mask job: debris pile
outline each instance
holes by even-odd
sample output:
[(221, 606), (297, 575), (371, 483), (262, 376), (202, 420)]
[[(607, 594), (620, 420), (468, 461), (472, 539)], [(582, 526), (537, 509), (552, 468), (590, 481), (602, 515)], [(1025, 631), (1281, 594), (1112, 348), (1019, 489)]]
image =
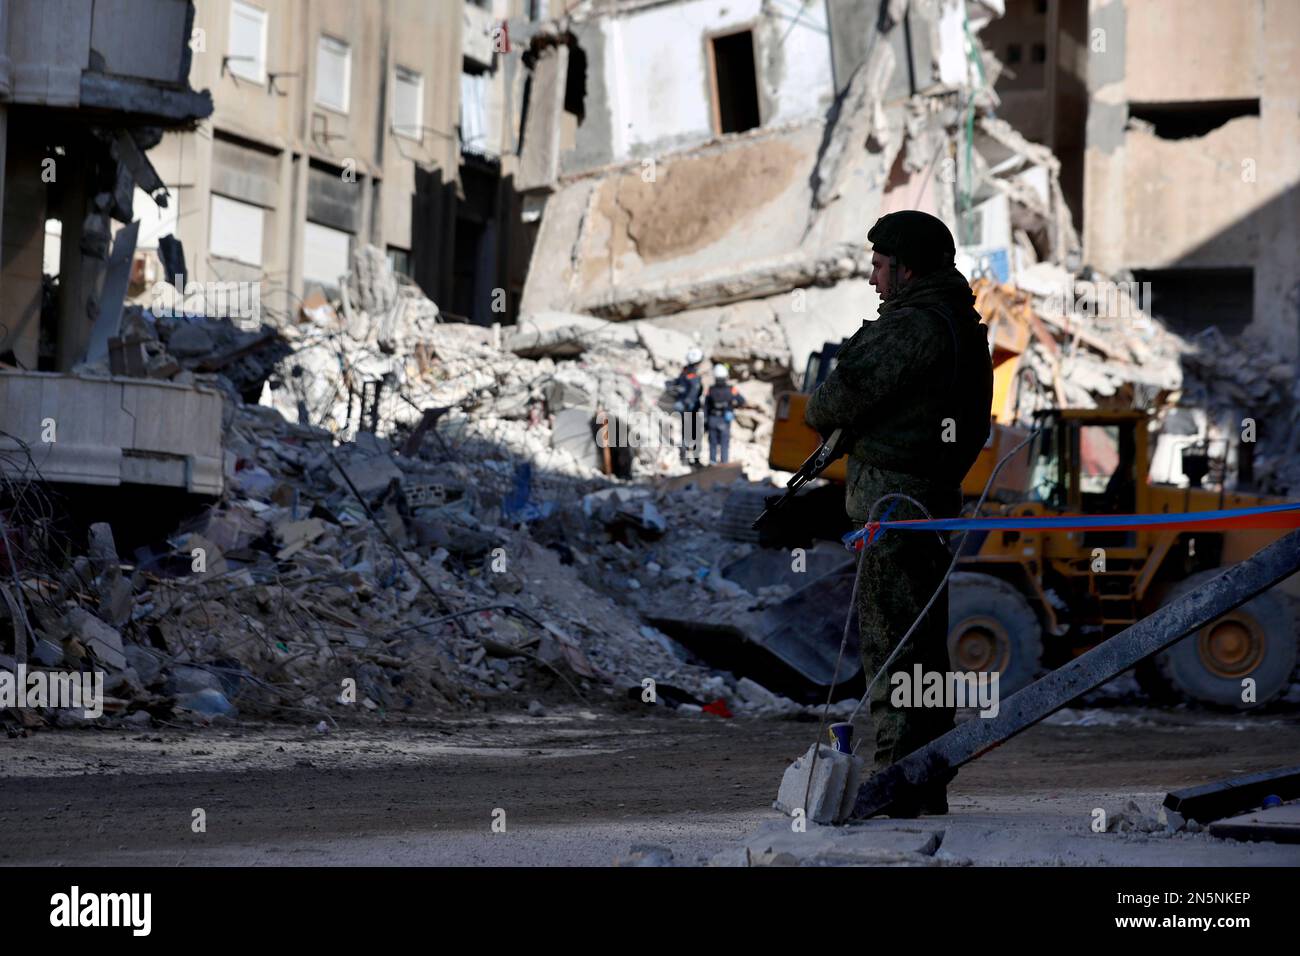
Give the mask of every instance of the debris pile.
[[(689, 713), (794, 713), (803, 709), (748, 681), (737, 682), (691, 662), (684, 649), (641, 621), (628, 594), (676, 581), (705, 601), (750, 599), (741, 588), (717, 586), (721, 538), (710, 529), (726, 487), (698, 490), (673, 445), (645, 444), (626, 463), (632, 475), (680, 474), (647, 491), (606, 474), (592, 428), (595, 412), (619, 405), (653, 415), (685, 344), (654, 328), (554, 321), (515, 331), (499, 348), (492, 329), (437, 323), (436, 307), (406, 288), (365, 252), (337, 314), (343, 321), (304, 347), (314, 328), (285, 329), (285, 339), (300, 347), (272, 378), (277, 398), (307, 403), (318, 370), (293, 375), (328, 350), (355, 382), (387, 361), (408, 414), (379, 415), (401, 448), (367, 430), (340, 442), (348, 421), (337, 400), (315, 404), (329, 428), (289, 421), (275, 409), (242, 401), (257, 376), (220, 381), (236, 364), (196, 378), (226, 386), (227, 493), (157, 544), (121, 555), (107, 522), (92, 526), (86, 554), (57, 569), (35, 542), (23, 549), (16, 584), (31, 609), (31, 635), (0, 667), (30, 659), (32, 667), (100, 669), (107, 674), (105, 714), (130, 720), (270, 714), (328, 722), (337, 708), (430, 712), (501, 705), (544, 712), (545, 701), (587, 699), (602, 692), (640, 697), (647, 677), (664, 686), (661, 702)], [(155, 361), (191, 359), (190, 340), (202, 334), (233, 348), (252, 342), (220, 322), (154, 320), (133, 311), (126, 324)], [(771, 424), (764, 410), (751, 409), (749, 441)], [(46, 712), (58, 723), (80, 723), (75, 711)], [(758, 383), (758, 401), (767, 404), (771, 386)], [(10, 728), (36, 720), (28, 710)]]
[(1182, 404), (1203, 411), (1204, 418), (1195, 437), (1208, 443), (1211, 454), (1229, 451), (1229, 459), (1240, 470), (1240, 464), (1231, 454), (1244, 430), (1253, 425), (1258, 448), (1253, 457), (1253, 478), (1257, 487), (1268, 494), (1287, 495), (1300, 490), (1300, 382), (1296, 378), (1294, 362), (1275, 355), (1270, 344), (1245, 335), (1231, 339), (1212, 326), (1189, 339), (1190, 348), (1183, 360), (1188, 373)]
[[(952, 223), (993, 343), (1020, 363), (1001, 420), (1026, 422), (1042, 407), (1156, 408), (1167, 423), (1181, 402), (1202, 403), (1187, 440), (1225, 436), (1244, 415), (1261, 420), (1255, 476), (1282, 488), (1297, 480), (1297, 414), (1283, 365), (1259, 366), (1216, 332), (1185, 341), (1149, 318), (1125, 282), (1067, 267), (1080, 253), (1053, 155), (991, 115), (993, 78), (971, 85), (985, 58), (968, 32), (920, 87), (887, 43), (869, 43), (828, 112), (663, 155), (659, 177), (645, 180), (638, 160), (551, 177), (518, 324), (509, 328), (452, 323), (374, 247), (359, 248), (336, 301), (312, 291), (295, 313), (254, 330), (161, 303), (167, 317), (133, 305), (87, 372), (217, 383), (225, 395), (226, 491), (163, 540), (123, 555), (108, 523), (93, 525), (84, 554), (68, 561), (47, 507), (36, 513), (24, 489), (11, 488), (4, 543), (10, 580), (0, 588), (13, 634), (0, 664), (104, 670), (107, 713), (130, 720), (269, 714), (305, 719), (327, 732), (340, 708), (380, 714), (508, 707), (543, 713), (550, 702), (607, 696), (657, 702), (683, 713), (801, 715), (806, 709), (748, 678), (711, 670), (647, 621), (670, 615), (737, 619), (782, 601), (792, 590), (756, 574), (741, 582), (724, 573), (754, 549), (723, 537), (720, 516), (734, 482), (767, 478), (775, 389), (789, 386), (813, 353), (851, 333), (875, 308), (863, 222), (896, 208), (930, 208)], [(693, 346), (706, 354), (702, 369), (724, 362), (743, 399), (730, 433), (734, 467), (696, 476), (682, 458), (683, 444), (708, 457), (698, 425), (674, 414), (671, 382)], [(37, 720), (28, 710), (8, 721), (13, 729)]]
[[(510, 330), (440, 322), (434, 305), (392, 273), (376, 250), (362, 250), (339, 303), (309, 302), (299, 322), (282, 330), (243, 331), (224, 320), (157, 318), (130, 308), (120, 338), (141, 348), (146, 375), (219, 384), (228, 398), (224, 444), (229, 462), (226, 494), (154, 546), (120, 555), (108, 524), (93, 525), (84, 554), (65, 567), (35, 559), (49, 550), (48, 515), (6, 523), (38, 530), (12, 545), (18, 562), (6, 604), (24, 640), (0, 665), (104, 670), (106, 714), (134, 721), (182, 716), (206, 721), (240, 713), (291, 716), (325, 728), (344, 706), (383, 714), (508, 706), (544, 713), (548, 702), (608, 695), (644, 702), (647, 677), (655, 682), (658, 702), (684, 713), (798, 716), (806, 709), (747, 678), (710, 670), (646, 621), (663, 613), (742, 616), (788, 597), (786, 584), (748, 589), (722, 572), (753, 549), (722, 536), (719, 518), (733, 482), (765, 476), (773, 381), (750, 377), (738, 383), (748, 402), (737, 422), (738, 465), (696, 474), (681, 462), (672, 434), (651, 434), (666, 419), (666, 384), (694, 340), (646, 321), (615, 322), (564, 313), (540, 314)], [(1045, 405), (1172, 404), (1196, 385), (1223, 407), (1259, 401), (1270, 416), (1286, 410), (1223, 338), (1209, 333), (1186, 342), (1125, 305), (1123, 316), (1058, 308), (1063, 271), (1043, 263), (1028, 270), (1020, 288), (977, 279), (978, 308), (990, 323), (1024, 328), (1016, 400), (1020, 418)], [(644, 442), (607, 434), (601, 429), (640, 427)], [(250, 403), (268, 381), (275, 408)], [(40, 720), (26, 710), (8, 721), (12, 730)], [(782, 367), (760, 342), (764, 373)], [(55, 711), (48, 719), (77, 724), (75, 713)]]
[(1143, 312), (1123, 285), (1091, 272), (1085, 280), (1049, 263), (1039, 263), (1019, 273), (1016, 285), (997, 285), (984, 278), (973, 283), (977, 296), (977, 308), (997, 333), (997, 324), (1008, 321), (1021, 327), (1027, 342), (1021, 354), (1014, 403), (1016, 420), (1027, 421), (1039, 408), (1149, 407), (1177, 396), (1183, 377), (1180, 359), (1189, 350), (1185, 342)]
[[(283, 334), (294, 349), (271, 393), (272, 404), (290, 420), (321, 427), (342, 438), (364, 430), (411, 439), (413, 454), (423, 440), (456, 451), (457, 458), (526, 459), (541, 473), (588, 479), (610, 474), (633, 478), (685, 473), (679, 454), (680, 419), (671, 415), (667, 382), (679, 373), (693, 338), (645, 321), (619, 323), (578, 314), (546, 313), (531, 316), (510, 330), (438, 321), (438, 309), (404, 278), (394, 274), (382, 253), (370, 246), (360, 251), (338, 307), (317, 298)], [(710, 348), (709, 362), (734, 359), (733, 374), (746, 402), (733, 425), (733, 446), (752, 470), (765, 473), (765, 443), (770, 435), (771, 381), (745, 378), (754, 353), (741, 351), (738, 343), (722, 335)]]
[(106, 374), (165, 380), (180, 384), (192, 384), (206, 376), (220, 376), (214, 381), (221, 382), (247, 402), (256, 402), (277, 364), (292, 352), (287, 342), (269, 324), (247, 329), (228, 317), (217, 318), (182, 312), (157, 315), (137, 303), (124, 307), (118, 334), (108, 340), (107, 354), (78, 366), (79, 374)]
[[(228, 496), (185, 525), (162, 547), (123, 563), (106, 523), (94, 526), (89, 556), (81, 557), (56, 581), (22, 582), (35, 598), (34, 632), (43, 666), (87, 665), (108, 673), (106, 713), (164, 716), (181, 709), (209, 719), (237, 711), (328, 716), (332, 705), (387, 711), (430, 710), (591, 697), (596, 683), (639, 687), (646, 676), (681, 688), (705, 701), (729, 692), (720, 679), (681, 660), (677, 648), (615, 601), (584, 583), (582, 570), (597, 568), (601, 558), (573, 552), (558, 538), (539, 544), (513, 507), (537, 493), (498, 460), (432, 463), (393, 455), (387, 443), (370, 435), (332, 449), (329, 433), (284, 422), (276, 412), (255, 406), (236, 406), (227, 436), (237, 467)], [(538, 510), (557, 526), (583, 519), (581, 499), (557, 499)]]

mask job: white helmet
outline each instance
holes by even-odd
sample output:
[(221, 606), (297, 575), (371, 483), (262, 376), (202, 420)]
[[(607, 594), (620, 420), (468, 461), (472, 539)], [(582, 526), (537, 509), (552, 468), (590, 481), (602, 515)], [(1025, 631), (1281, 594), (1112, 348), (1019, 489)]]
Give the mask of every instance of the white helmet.
[(728, 375), (728, 369), (726, 365), (720, 363), (714, 365), (712, 371), (714, 379), (725, 379)]
[(688, 349), (686, 356), (686, 364), (693, 365), (702, 361), (704, 356), (702, 351), (699, 347), (693, 346)]

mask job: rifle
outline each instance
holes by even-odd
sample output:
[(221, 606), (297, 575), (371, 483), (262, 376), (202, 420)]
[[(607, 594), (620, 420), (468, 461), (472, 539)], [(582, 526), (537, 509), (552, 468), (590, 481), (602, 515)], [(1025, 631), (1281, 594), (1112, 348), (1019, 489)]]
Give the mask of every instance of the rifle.
[(770, 501), (751, 526), (755, 530), (759, 529), (772, 512), (779, 508), (796, 495), (802, 486), (816, 477), (832, 463), (844, 454), (848, 439), (843, 433), (843, 429), (835, 429), (829, 437), (825, 439), (814, 453), (807, 458), (787, 482), (787, 489), (778, 499)]

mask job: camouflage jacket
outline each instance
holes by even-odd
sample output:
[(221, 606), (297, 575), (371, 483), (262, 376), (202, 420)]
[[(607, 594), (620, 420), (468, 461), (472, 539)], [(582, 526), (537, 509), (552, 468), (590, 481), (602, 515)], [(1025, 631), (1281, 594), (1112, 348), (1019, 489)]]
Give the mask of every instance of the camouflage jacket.
[[(824, 437), (841, 427), (850, 435), (846, 512), (856, 520), (864, 520), (873, 502), (885, 492), (898, 491), (920, 498), (937, 518), (936, 508), (951, 515), (960, 504), (959, 487), (989, 435), (992, 394), (992, 367), (985, 328), (973, 306), (973, 295), (965, 278), (953, 268), (918, 279), (881, 306), (878, 320), (865, 322), (837, 353), (836, 366), (808, 400), (805, 421)], [(895, 518), (920, 516), (912, 509), (894, 512)]]

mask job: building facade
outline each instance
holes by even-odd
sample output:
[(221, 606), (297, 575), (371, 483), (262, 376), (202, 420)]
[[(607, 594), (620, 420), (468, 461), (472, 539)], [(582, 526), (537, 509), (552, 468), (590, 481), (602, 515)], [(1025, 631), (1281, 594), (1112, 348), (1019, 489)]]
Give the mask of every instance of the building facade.
[(148, 153), (168, 131), (191, 129), (212, 112), (212, 99), (189, 86), (190, 51), (186, 44), (195, 12), (190, 0), (0, 0), (0, 316), (0, 363), (22, 370), (67, 371), (86, 356), (93, 328), (102, 315), (111, 321), (120, 310), (131, 250), (115, 243), (115, 229), (169, 199)]
[(999, 61), (999, 113), (1027, 137), (1052, 147), (1061, 162), (1061, 181), (1083, 239), (1082, 264), (1150, 283), (1150, 311), (1182, 333), (1193, 333), (1214, 326), (1228, 336), (1249, 332), (1293, 358), (1300, 357), (1300, 39), (1300, 4), (1281, 0), (1006, 0), (1006, 12), (981, 37)]
[(262, 305), (270, 313), (295, 314), (303, 296), (336, 289), (358, 244), (372, 244), (387, 251), (395, 269), (412, 277), (447, 314), (483, 322), (502, 319), (517, 300), (526, 263), (511, 263), (508, 224), (518, 220), (510, 189), (511, 166), (502, 64), (510, 54), (507, 19), (524, 0), (210, 0), (199, 5), (190, 82), (213, 91), (214, 115), (195, 132), (167, 136), (152, 155), (176, 201), (144, 230), (146, 236), (173, 233), (183, 241), (191, 278), (200, 281), (260, 281)]
[(1105, 270), (1127, 269), (1152, 284), (1153, 312), (1187, 331), (1215, 324), (1227, 335), (1248, 330), (1293, 357), (1300, 347), (1300, 5), (1284, 0), (1237, 3), (1226, 0), (1145, 0), (1141, 3), (1095, 2), (1090, 5), (1089, 112), (1086, 160), (1084, 238), (1088, 259)]

